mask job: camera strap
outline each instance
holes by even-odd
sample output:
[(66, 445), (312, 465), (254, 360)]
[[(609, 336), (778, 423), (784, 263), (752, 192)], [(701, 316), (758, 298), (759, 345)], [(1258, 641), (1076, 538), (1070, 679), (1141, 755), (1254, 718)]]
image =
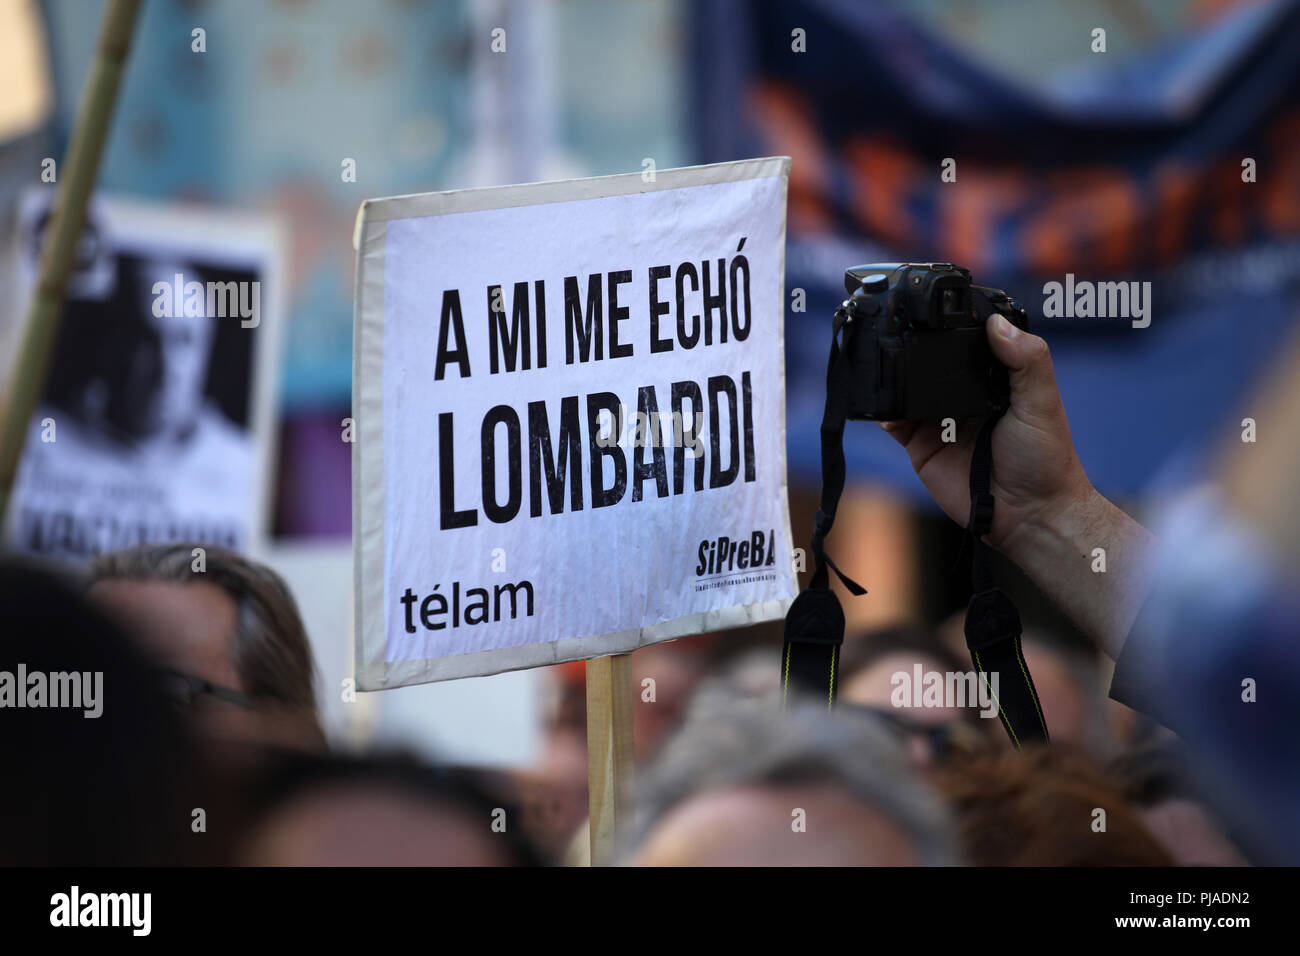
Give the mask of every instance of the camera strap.
[[(825, 697), (828, 710), (834, 707), (837, 691), (839, 651), (844, 639), (845, 617), (839, 599), (831, 589), (829, 576), (832, 570), (854, 597), (867, 591), (843, 573), (825, 551), (825, 537), (832, 528), (847, 476), (843, 440), (851, 382), (849, 365), (841, 339), (854, 333), (844, 309), (835, 312), (827, 375), (826, 400), (821, 428), (822, 492), (812, 538), (814, 572), (808, 588), (801, 591), (786, 615), (782, 661), (782, 700), (788, 700), (791, 688)], [(969, 482), (971, 506), (967, 532), (972, 540), (972, 591), (965, 622), (965, 634), (976, 672), (996, 703), (1000, 720), (1014, 744), (1050, 740), (1039, 700), (1022, 653), (1020, 617), (1014, 603), (993, 584), (989, 549), (982, 539), (992, 528), (995, 501), (991, 491), (992, 469), (992, 433), (1005, 408), (983, 421), (973, 449)], [(998, 675), (996, 689), (990, 681), (990, 674)]]
[[(1013, 602), (994, 585), (990, 565), (990, 548), (981, 540), (992, 528), (995, 501), (991, 492), (992, 466), (992, 431), (1006, 409), (984, 420), (977, 436), (972, 456), (969, 485), (971, 501), (967, 532), (972, 542), (972, 595), (969, 602), (964, 627), (967, 644), (979, 679), (997, 706), (999, 718), (1016, 748), (1030, 742), (1049, 742), (1050, 738), (1031, 676), (1022, 654), (1021, 641), (1022, 628), (1018, 611)], [(990, 683), (990, 674), (997, 675), (998, 687)]]
[(832, 340), (827, 372), (827, 394), (821, 430), (822, 492), (811, 543), (814, 571), (809, 587), (800, 592), (787, 613), (782, 660), (782, 682), (783, 700), (787, 700), (791, 687), (825, 697), (828, 709), (833, 708), (836, 696), (839, 650), (844, 638), (845, 618), (839, 599), (830, 588), (829, 574), (832, 570), (854, 596), (865, 595), (866, 590), (842, 572), (825, 551), (824, 541), (833, 524), (846, 479), (846, 465), (843, 446), (849, 388), (849, 364), (839, 338), (852, 334), (852, 328), (845, 329), (848, 315), (841, 307), (834, 315)]

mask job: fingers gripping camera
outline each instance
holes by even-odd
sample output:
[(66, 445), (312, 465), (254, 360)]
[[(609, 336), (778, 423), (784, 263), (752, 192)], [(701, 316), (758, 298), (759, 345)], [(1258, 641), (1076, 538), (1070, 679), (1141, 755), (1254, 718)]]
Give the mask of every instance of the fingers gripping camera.
[(982, 417), (1004, 410), (1010, 398), (1007, 371), (991, 353), (984, 326), (990, 316), (998, 312), (1023, 331), (1028, 329), (1027, 314), (1020, 304), (999, 290), (972, 285), (969, 270), (947, 263), (887, 263), (856, 266), (846, 271), (845, 284), (849, 296), (836, 311), (835, 323), (843, 334), (842, 350), (848, 362), (848, 418), (862, 420), (932, 420)]

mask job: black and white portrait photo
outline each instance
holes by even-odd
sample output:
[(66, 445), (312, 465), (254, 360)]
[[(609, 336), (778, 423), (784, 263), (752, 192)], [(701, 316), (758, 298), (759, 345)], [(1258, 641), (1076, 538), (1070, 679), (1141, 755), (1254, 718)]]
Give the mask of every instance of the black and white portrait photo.
[[(259, 424), (258, 363), (266, 360), (271, 324), (262, 322), (270, 255), (250, 255), (248, 248), (222, 250), (209, 231), (202, 244), (152, 237), (128, 216), (114, 220), (110, 205), (97, 204), (81, 241), (43, 395), (31, 419), (7, 530), (10, 543), (20, 550), (52, 557), (82, 558), (140, 543), (191, 540), (245, 551), (258, 531), (265, 481)], [(33, 270), (47, 214), (38, 206), (21, 247)], [(187, 210), (168, 213), (171, 218), (195, 216)]]

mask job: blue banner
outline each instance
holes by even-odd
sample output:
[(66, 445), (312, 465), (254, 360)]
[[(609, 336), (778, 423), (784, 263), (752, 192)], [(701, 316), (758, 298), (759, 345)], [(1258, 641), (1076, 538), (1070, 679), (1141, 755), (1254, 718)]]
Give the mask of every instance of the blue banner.
[[(947, 260), (969, 267), (977, 283), (1004, 289), (1026, 305), (1033, 330), (1049, 339), (1079, 455), (1096, 485), (1110, 495), (1134, 495), (1173, 463), (1249, 413), (1241, 404), (1300, 309), (1300, 7), (1290, 1), (1249, 5), (1131, 59), (1069, 70), (1031, 89), (885, 4), (836, 0), (709, 0), (694, 11), (695, 138), (701, 163), (779, 153), (792, 156), (787, 276), (788, 438), (792, 478), (819, 479), (818, 435), (832, 310), (842, 297), (844, 268), (866, 261)], [(851, 478), (881, 481), (928, 501), (897, 446), (873, 426), (856, 424), (845, 436)], [(1107, 313), (1101, 283), (1125, 283), (1135, 297), (1120, 314)]]

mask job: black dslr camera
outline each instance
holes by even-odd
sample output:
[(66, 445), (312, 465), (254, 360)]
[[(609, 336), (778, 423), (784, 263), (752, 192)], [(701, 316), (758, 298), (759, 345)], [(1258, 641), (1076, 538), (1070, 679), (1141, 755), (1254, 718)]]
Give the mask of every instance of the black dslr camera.
[(988, 546), (983, 540), (994, 520), (992, 434), (1010, 401), (1009, 376), (988, 345), (986, 321), (997, 312), (1023, 331), (1029, 327), (1025, 310), (1001, 291), (972, 285), (969, 270), (946, 263), (890, 263), (857, 266), (846, 271), (846, 289), (850, 295), (835, 312), (827, 374), (827, 398), (821, 426), (822, 491), (812, 533), (813, 576), (787, 611), (781, 670), (783, 691), (800, 688), (814, 692), (818, 701), (833, 707), (837, 694), (838, 651), (844, 640), (845, 615), (829, 579), (832, 571), (855, 597), (867, 592), (837, 567), (824, 549), (845, 487), (846, 469), (843, 442), (846, 419), (936, 421), (948, 418), (984, 418), (972, 441), (969, 471), (970, 508), (966, 531), (971, 548), (971, 595), (963, 630), (977, 673), (1003, 675), (997, 713), (1015, 746), (1050, 740), (1038, 696), (1021, 653), (1021, 622), (1013, 601), (994, 585)]
[(1027, 314), (1020, 304), (1001, 291), (972, 285), (969, 270), (947, 263), (887, 263), (856, 266), (846, 271), (845, 285), (850, 297), (836, 310), (836, 328), (844, 330), (843, 348), (848, 364), (847, 418), (862, 420), (933, 420), (981, 417), (1003, 410), (1010, 399), (1007, 371), (991, 353), (984, 326), (991, 314), (999, 313), (1020, 329), (1028, 330)]

